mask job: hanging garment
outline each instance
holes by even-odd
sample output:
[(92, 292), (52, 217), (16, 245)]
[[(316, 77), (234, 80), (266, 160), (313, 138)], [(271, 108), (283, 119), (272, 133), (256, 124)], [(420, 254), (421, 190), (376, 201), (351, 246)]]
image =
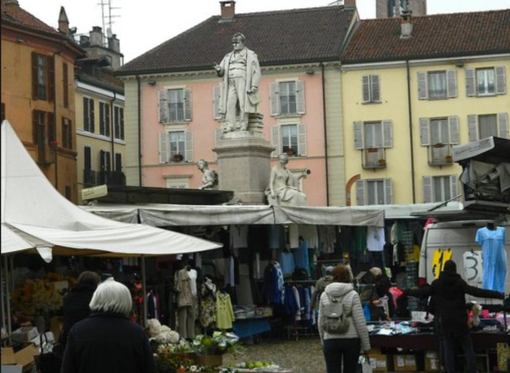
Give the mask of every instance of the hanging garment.
[(310, 277), (309, 259), (308, 246), (307, 242), (304, 239), (300, 238), (298, 248), (292, 251), (294, 258), (296, 268), (302, 268), (306, 270), (308, 277)]
[(505, 292), (505, 284), (507, 272), (507, 256), (504, 248), (505, 238), (505, 228), (501, 227), (497, 227), (494, 231), (485, 227), (478, 230), (476, 236), (476, 242), (482, 245), (482, 255), (483, 269), (482, 288), (489, 290), (493, 290), (501, 292)]
[(201, 304), (200, 321), (201, 325), (205, 328), (210, 327), (214, 327), (216, 322), (216, 296), (217, 292), (215, 283), (203, 283), (201, 286)]
[(218, 292), (216, 296), (216, 325), (217, 329), (225, 330), (226, 329), (231, 329), (233, 325), (233, 321), (235, 320), (233, 309), (230, 296), (228, 293)]
[(367, 249), (370, 251), (383, 251), (385, 243), (385, 239), (384, 228), (370, 226), (370, 227), (367, 228)]

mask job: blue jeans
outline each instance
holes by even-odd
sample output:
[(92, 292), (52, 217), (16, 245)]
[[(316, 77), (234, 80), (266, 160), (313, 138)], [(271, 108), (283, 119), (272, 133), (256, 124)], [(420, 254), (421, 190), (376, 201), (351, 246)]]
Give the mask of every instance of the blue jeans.
[(457, 345), (461, 347), (465, 355), (467, 364), (466, 366), (467, 370), (464, 370), (468, 373), (477, 373), (476, 364), (476, 358), (470, 333), (469, 332), (460, 336), (450, 337), (444, 337), (443, 339), (444, 357), (447, 373), (456, 373), (455, 365)]
[[(329, 339), (323, 341), (323, 351), (326, 363), (327, 373), (355, 373), (360, 353), (361, 343), (360, 339), (356, 338), (354, 339)], [(343, 360), (343, 370), (341, 369)]]

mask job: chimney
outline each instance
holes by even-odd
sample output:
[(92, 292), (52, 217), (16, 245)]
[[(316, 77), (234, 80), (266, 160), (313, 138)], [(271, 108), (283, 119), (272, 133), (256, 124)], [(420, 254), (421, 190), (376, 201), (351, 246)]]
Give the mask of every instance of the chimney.
[(92, 31), (90, 31), (90, 46), (103, 46), (103, 39), (102, 28), (98, 26), (94, 26)]
[(356, 6), (356, 0), (344, 0), (344, 8), (354, 8), (355, 10)]
[(58, 31), (66, 36), (69, 36), (69, 22), (65, 10), (63, 6), (61, 6), (58, 22)]
[(402, 12), (401, 19), (401, 34), (400, 38), (406, 40), (404, 39), (409, 39), (412, 35), (413, 25), (412, 20), (411, 11), (405, 11), (407, 12)]
[(221, 20), (224, 21), (229, 21), (234, 19), (235, 15), (235, 1), (220, 1), (221, 7)]

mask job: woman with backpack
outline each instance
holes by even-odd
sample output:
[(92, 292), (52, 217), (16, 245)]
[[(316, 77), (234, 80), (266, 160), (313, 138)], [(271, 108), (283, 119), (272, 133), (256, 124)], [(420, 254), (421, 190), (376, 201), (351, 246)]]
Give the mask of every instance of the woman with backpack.
[(327, 369), (327, 373), (355, 373), (360, 353), (367, 354), (370, 348), (370, 341), (363, 311), (358, 293), (354, 290), (352, 273), (348, 266), (340, 264), (332, 270), (333, 282), (326, 287), (320, 298), (318, 325)]

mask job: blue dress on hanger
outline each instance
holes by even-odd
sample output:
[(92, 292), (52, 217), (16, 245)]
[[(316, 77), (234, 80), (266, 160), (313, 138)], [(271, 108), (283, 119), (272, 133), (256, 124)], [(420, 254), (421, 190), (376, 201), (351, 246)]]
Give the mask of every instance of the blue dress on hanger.
[(505, 283), (507, 271), (507, 255), (504, 247), (505, 239), (505, 228), (501, 227), (497, 227), (494, 231), (485, 227), (478, 230), (476, 236), (476, 242), (482, 245), (483, 272), (482, 287), (485, 289), (503, 292), (505, 291)]

